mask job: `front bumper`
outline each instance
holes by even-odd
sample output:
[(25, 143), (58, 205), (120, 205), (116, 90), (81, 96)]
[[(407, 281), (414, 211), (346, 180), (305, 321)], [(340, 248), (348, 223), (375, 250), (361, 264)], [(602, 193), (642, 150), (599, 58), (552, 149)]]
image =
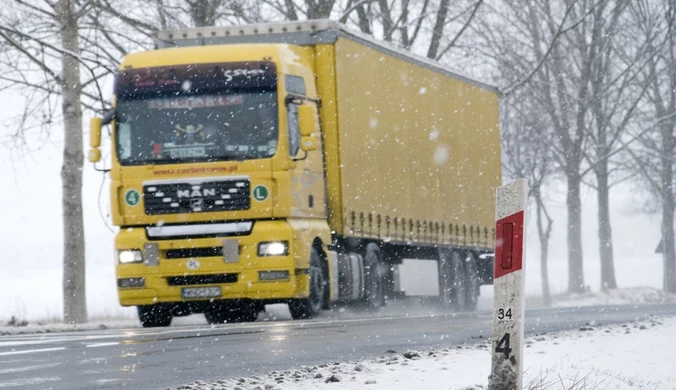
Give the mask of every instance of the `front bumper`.
[[(236, 236), (199, 238), (190, 238), (150, 240), (146, 234), (145, 228), (121, 229), (116, 238), (116, 249), (135, 249), (144, 248), (144, 244), (152, 242), (158, 244), (159, 254), (159, 265), (133, 264), (118, 264), (116, 268), (118, 281), (130, 278), (144, 278), (142, 287), (118, 287), (119, 303), (124, 306), (148, 305), (159, 303), (185, 302), (227, 299), (239, 299), (278, 301), (286, 299), (308, 297), (308, 275), (305, 269), (298, 269), (293, 255), (292, 228), (284, 221), (257, 221), (249, 234)], [(258, 257), (258, 242), (285, 240), (289, 242), (289, 254), (285, 256), (274, 256)], [(182, 289), (195, 287), (220, 287), (221, 295), (204, 298), (182, 298)], [(224, 240), (237, 240), (239, 248), (239, 262), (225, 262), (223, 256), (218, 254), (218, 248), (222, 248)], [(267, 271), (288, 271), (288, 280), (261, 280), (260, 273)]]

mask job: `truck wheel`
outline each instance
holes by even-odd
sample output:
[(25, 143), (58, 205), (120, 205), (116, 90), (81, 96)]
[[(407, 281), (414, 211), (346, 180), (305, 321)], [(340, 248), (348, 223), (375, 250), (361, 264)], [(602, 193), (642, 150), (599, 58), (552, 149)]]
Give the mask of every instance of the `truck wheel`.
[(383, 279), (383, 298), (384, 302), (383, 306), (386, 306), (388, 301), (395, 299), (394, 288), (394, 273), (392, 264), (384, 264), (385, 272)]
[(464, 267), (465, 271), (466, 293), (464, 305), (464, 309), (468, 311), (475, 311), (477, 306), (481, 282), (478, 265), (478, 258), (474, 252), (468, 252), (465, 258)]
[(439, 299), (439, 303), (443, 309), (447, 309), (451, 308), (452, 277), (450, 261), (450, 256), (447, 250), (443, 249), (439, 249), (438, 270)]
[(450, 264), (452, 277), (451, 294), (451, 309), (455, 312), (461, 312), (465, 307), (465, 302), (467, 293), (466, 290), (466, 281), (461, 253), (458, 251), (453, 251)]
[(307, 319), (312, 318), (321, 312), (324, 305), (325, 289), (326, 287), (323, 275), (320, 256), (314, 246), (311, 251), (309, 275), (309, 297), (290, 301), (288, 305), (291, 315), (293, 319)]
[(462, 258), (458, 251), (450, 251), (442, 249), (439, 254), (439, 292), (441, 306), (455, 312), (459, 312), (465, 309), (466, 291), (465, 275), (463, 269)]
[(170, 312), (161, 306), (159, 305), (145, 305), (143, 306), (137, 306), (138, 316), (142, 326), (145, 328), (156, 327), (166, 327), (170, 325), (172, 320), (172, 316)]
[(366, 309), (369, 311), (376, 312), (384, 305), (383, 282), (383, 266), (380, 259), (380, 250), (376, 244), (368, 244), (366, 248), (364, 260), (364, 267), (365, 283), (364, 290)]

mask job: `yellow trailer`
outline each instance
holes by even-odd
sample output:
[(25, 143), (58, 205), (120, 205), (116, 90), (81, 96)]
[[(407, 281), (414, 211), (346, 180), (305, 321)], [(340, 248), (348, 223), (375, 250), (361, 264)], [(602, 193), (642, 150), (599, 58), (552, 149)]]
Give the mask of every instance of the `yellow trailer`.
[(111, 197), (114, 223), (120, 227), (116, 237), (117, 282), (121, 305), (137, 306), (143, 326), (168, 326), (173, 316), (203, 312), (209, 322), (253, 321), (267, 303), (288, 303), (293, 318), (310, 318), (335, 303), (359, 303), (374, 311), (397, 294), (394, 268), (406, 257), (437, 260), (440, 303), (455, 310), (474, 310), (481, 283), (492, 282), (493, 213), (495, 188), (501, 184), (497, 90), (452, 73), (438, 64), (388, 46), (331, 21), (302, 22), (228, 27), (211, 27), (159, 32), (155, 50), (127, 55), (116, 77), (114, 111), (92, 121), (90, 161), (98, 162), (101, 125), (112, 124)]

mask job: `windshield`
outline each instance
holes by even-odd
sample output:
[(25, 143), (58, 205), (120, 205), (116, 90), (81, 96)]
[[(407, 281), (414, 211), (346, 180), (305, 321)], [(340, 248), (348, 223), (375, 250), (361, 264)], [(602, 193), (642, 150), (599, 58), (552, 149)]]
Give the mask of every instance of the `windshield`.
[(254, 159), (270, 157), (276, 153), (278, 136), (277, 101), (276, 89), (277, 77), (275, 65), (271, 62), (233, 62), (223, 63), (193, 64), (123, 70), (116, 75), (115, 92), (118, 99), (116, 111), (117, 130), (115, 134), (118, 160), (124, 165), (132, 165)]
[(265, 158), (274, 155), (277, 149), (277, 110), (276, 93), (269, 91), (241, 91), (196, 96), (181, 96), (146, 99), (122, 100), (118, 102), (117, 113), (117, 154), (120, 162), (125, 165), (156, 163), (171, 163)]

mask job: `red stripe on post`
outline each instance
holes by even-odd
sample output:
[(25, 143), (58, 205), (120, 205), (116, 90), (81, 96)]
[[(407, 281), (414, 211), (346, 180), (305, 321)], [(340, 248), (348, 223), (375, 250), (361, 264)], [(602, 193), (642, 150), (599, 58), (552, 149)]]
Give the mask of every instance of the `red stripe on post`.
[(496, 222), (496, 242), (494, 272), (494, 278), (496, 279), (518, 270), (522, 270), (523, 258), (522, 260), (523, 246), (524, 216), (524, 210), (506, 217)]

